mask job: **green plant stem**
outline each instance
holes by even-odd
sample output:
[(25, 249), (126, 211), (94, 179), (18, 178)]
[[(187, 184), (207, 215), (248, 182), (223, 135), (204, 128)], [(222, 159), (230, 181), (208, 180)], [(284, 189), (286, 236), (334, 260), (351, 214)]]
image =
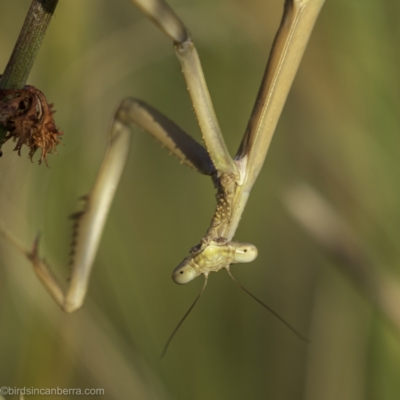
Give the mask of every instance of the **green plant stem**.
[[(58, 2), (58, 0), (33, 0), (13, 51), (5, 70), (0, 80), (0, 89), (20, 89), (24, 87), (35, 60), (49, 24)], [(0, 152), (6, 133), (6, 129), (0, 126)]]

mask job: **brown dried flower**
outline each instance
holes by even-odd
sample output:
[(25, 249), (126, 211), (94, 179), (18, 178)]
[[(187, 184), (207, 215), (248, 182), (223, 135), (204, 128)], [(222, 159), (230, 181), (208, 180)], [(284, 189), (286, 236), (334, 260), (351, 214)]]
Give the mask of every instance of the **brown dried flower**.
[(29, 156), (31, 160), (37, 149), (41, 147), (41, 156), (39, 160), (39, 165), (44, 160), (47, 166), (47, 153), (56, 153), (56, 145), (60, 143), (63, 132), (58, 130), (55, 124), (52, 116), (54, 112), (52, 109), (53, 104), (48, 104), (44, 94), (39, 90), (32, 86), (27, 85), (22, 89), (0, 89), (0, 125), (3, 125), (7, 130), (5, 141), (12, 138), (17, 142), (14, 149), (21, 156), (21, 149), (24, 144), (30, 148)]

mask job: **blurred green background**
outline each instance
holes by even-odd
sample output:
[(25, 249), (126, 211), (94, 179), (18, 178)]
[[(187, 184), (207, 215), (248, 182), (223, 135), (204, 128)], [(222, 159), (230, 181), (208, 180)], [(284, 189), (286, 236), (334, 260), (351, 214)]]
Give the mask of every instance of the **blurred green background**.
[[(256, 244), (260, 255), (252, 264), (231, 267), (238, 280), (312, 340), (307, 345), (238, 288), (224, 272), (212, 275), (206, 292), (173, 341), (164, 360), (158, 360), (165, 341), (201, 288), (202, 278), (182, 288), (171, 281), (172, 270), (205, 233), (216, 203), (211, 180), (182, 166), (160, 146), (141, 132), (135, 133), (129, 161), (115, 199), (97, 255), (84, 308), (70, 316), (60, 311), (36, 278), (28, 261), (0, 239), (0, 387), (73, 388), (105, 388), (104, 399), (232, 399), (317, 400), (400, 399), (400, 336), (376, 308), (368, 291), (359, 290), (363, 280), (352, 279), (346, 271), (351, 262), (342, 254), (335, 254), (308, 233), (287, 209), (285, 197), (304, 182), (323, 198), (358, 241), (376, 274), (388, 274), (393, 285), (399, 281), (400, 193), (400, 55), (400, 3), (394, 0), (326, 0), (276, 132), (267, 160), (249, 201), (235, 239)], [(172, 45), (128, 0), (61, 0), (28, 82), (40, 88), (55, 105), (57, 125), (66, 133), (57, 156), (49, 156), (50, 168), (29, 163), (26, 150), (20, 159), (9, 142), (0, 161), (0, 221), (28, 247), (38, 231), (42, 233), (41, 251), (62, 279), (66, 279), (71, 225), (67, 216), (80, 208), (77, 198), (90, 190), (107, 144), (107, 131), (114, 109), (125, 96), (132, 95), (152, 104), (197, 138), (201, 137)], [(281, 14), (283, 0), (174, 0), (169, 2), (189, 27), (200, 54), (216, 111), (230, 151), (235, 152), (245, 130)], [(4, 69), (30, 4), (29, 0), (0, 1), (0, 69)], [(393, 315), (400, 314), (400, 303), (393, 302)]]

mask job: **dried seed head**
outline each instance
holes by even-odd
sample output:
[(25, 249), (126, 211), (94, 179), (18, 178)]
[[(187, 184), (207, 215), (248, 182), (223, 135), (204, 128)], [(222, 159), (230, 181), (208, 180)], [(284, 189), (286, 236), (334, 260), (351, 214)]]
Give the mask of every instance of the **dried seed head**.
[(44, 94), (39, 90), (32, 86), (26, 86), (22, 89), (0, 89), (0, 125), (4, 126), (7, 130), (6, 141), (12, 138), (17, 142), (14, 149), (21, 156), (21, 149), (24, 144), (30, 148), (29, 156), (31, 160), (37, 149), (41, 148), (41, 155), (39, 161), (39, 165), (44, 160), (47, 166), (47, 153), (56, 153), (56, 145), (60, 143), (63, 132), (58, 130), (55, 124), (52, 116), (54, 112), (52, 109), (52, 104), (48, 104)]

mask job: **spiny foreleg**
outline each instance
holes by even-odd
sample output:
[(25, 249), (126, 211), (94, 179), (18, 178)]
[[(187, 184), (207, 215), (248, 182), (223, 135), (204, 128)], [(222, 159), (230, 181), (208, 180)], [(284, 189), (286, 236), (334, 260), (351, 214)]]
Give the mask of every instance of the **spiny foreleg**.
[(66, 291), (59, 283), (47, 262), (39, 256), (37, 238), (32, 249), (26, 249), (0, 225), (0, 232), (22, 252), (32, 264), (35, 272), (39, 279), (59, 306), (69, 314), (82, 306), (87, 290), (93, 264), (107, 217), (127, 159), (131, 138), (131, 126), (138, 126), (155, 138), (183, 163), (204, 174), (210, 175), (215, 172), (213, 164), (205, 149), (170, 120), (143, 102), (133, 98), (127, 98), (120, 105), (115, 115), (111, 130), (109, 146), (91, 192), (84, 198), (85, 202), (84, 208), (81, 212), (74, 214), (74, 226), (73, 241), (71, 251), (71, 278)]

